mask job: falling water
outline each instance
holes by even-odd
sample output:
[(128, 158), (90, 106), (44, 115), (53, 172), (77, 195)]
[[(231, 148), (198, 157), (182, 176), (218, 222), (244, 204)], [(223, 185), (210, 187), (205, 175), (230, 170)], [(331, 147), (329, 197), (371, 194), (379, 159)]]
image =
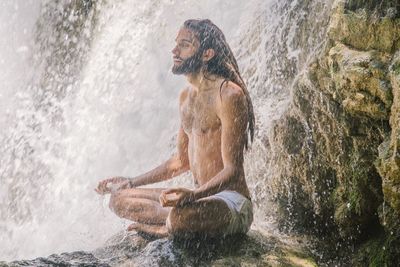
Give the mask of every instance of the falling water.
[[(223, 30), (236, 55), (254, 102), (257, 119), (257, 135), (251, 151), (246, 154), (246, 172), (256, 206), (256, 227), (267, 227), (273, 220), (273, 206), (268, 200), (268, 161), (268, 133), (273, 121), (280, 116), (289, 102), (291, 85), (295, 78), (322, 47), (330, 6), (326, 1), (232, 0), (179, 1), (175, 0), (60, 1), (8, 0), (2, 2), (0, 33), (2, 37), (0, 55), (2, 85), (0, 95), (1, 132), (0, 177), (0, 260), (9, 260), (38, 257), (65, 251), (94, 249), (115, 233), (125, 228), (127, 223), (111, 213), (107, 206), (108, 199), (96, 194), (93, 190), (99, 180), (114, 175), (133, 176), (156, 166), (173, 152), (178, 121), (177, 95), (185, 85), (185, 78), (171, 75), (171, 51), (177, 31), (186, 18), (210, 18)], [(191, 185), (190, 175), (182, 175), (175, 184)]]

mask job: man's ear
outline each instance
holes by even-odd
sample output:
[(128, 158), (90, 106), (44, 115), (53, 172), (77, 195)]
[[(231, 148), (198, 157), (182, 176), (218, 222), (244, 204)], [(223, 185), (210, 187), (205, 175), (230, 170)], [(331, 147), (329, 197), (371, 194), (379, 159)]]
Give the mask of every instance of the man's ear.
[(210, 48), (206, 50), (203, 53), (203, 60), (204, 62), (208, 62), (210, 60), (215, 56), (215, 52), (214, 49)]

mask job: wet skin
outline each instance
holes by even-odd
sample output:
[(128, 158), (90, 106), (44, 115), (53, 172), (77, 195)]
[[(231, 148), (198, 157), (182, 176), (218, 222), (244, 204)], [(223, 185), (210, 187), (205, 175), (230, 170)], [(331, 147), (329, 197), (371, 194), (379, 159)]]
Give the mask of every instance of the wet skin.
[[(210, 235), (221, 235), (232, 217), (224, 201), (207, 197), (224, 190), (232, 190), (250, 198), (249, 192), (245, 179), (243, 164), (243, 151), (246, 135), (247, 117), (247, 105), (245, 95), (239, 86), (231, 82), (226, 82), (220, 77), (210, 75), (205, 78), (202, 72), (185, 73), (190, 85), (180, 93), (180, 109), (181, 126), (178, 133), (177, 144), (177, 153), (158, 167), (146, 173), (131, 179), (120, 177), (109, 178), (100, 182), (96, 190), (100, 194), (111, 193), (110, 208), (120, 217), (135, 221), (128, 229), (160, 236), (164, 236), (169, 234), (184, 235), (191, 233), (206, 233)], [(190, 30), (183, 28), (179, 31), (176, 41), (176, 47), (172, 50), (174, 61), (174, 68), (178, 68), (187, 59), (195, 54), (199, 46), (199, 41)], [(190, 170), (193, 175), (196, 185), (196, 189), (178, 188), (161, 189), (139, 188), (137, 187), (170, 179)], [(214, 56), (214, 51), (210, 49), (203, 52), (201, 60), (208, 61)], [(111, 192), (109, 184), (117, 184), (117, 189)]]

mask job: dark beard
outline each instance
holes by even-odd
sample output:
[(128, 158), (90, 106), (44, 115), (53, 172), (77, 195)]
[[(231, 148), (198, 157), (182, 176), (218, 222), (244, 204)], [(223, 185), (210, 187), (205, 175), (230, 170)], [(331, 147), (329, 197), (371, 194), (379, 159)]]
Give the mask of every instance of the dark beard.
[(177, 66), (175, 64), (172, 68), (172, 73), (177, 75), (182, 74), (188, 74), (197, 73), (201, 68), (203, 64), (201, 57), (202, 54), (201, 51), (197, 51), (194, 55), (189, 58), (185, 59), (181, 64)]

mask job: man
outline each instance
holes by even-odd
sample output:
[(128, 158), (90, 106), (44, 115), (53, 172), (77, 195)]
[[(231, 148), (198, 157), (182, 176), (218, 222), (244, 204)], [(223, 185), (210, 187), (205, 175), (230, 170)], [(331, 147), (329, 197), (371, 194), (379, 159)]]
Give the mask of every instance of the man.
[[(187, 20), (177, 35), (175, 48), (172, 50), (174, 63), (172, 70), (173, 74), (184, 74), (191, 85), (180, 93), (180, 106), (181, 126), (178, 133), (176, 154), (155, 169), (134, 178), (114, 177), (101, 181), (96, 189), (99, 194), (111, 193), (110, 208), (119, 216), (136, 222), (127, 229), (158, 236), (165, 236), (169, 234), (184, 236), (196, 233), (201, 233), (211, 236), (216, 236), (247, 232), (253, 220), (252, 206), (249, 190), (246, 183), (243, 165), (243, 153), (248, 144), (248, 131), (252, 142), (254, 131), (254, 115), (251, 101), (245, 85), (240, 75), (235, 57), (229, 47), (221, 30), (209, 20)], [(179, 188), (161, 189), (137, 187), (170, 179), (189, 170), (193, 173), (196, 189)]]

